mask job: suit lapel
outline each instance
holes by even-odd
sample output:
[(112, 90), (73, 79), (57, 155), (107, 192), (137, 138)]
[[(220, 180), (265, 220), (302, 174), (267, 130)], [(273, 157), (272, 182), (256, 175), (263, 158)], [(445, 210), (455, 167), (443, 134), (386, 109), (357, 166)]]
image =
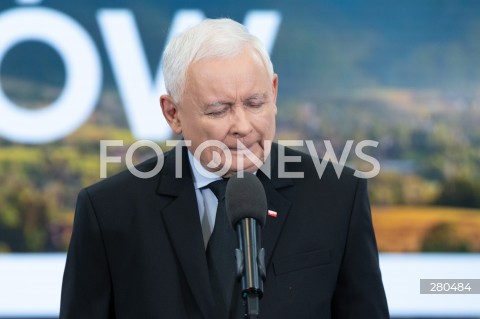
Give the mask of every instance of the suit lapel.
[(265, 249), (266, 253), (266, 261), (267, 270), (269, 265), (278, 240), (284, 224), (287, 218), (291, 205), (291, 201), (284, 195), (293, 188), (293, 181), (289, 178), (278, 178), (278, 148), (276, 144), (273, 144), (270, 157), (271, 163), (271, 178), (267, 177), (260, 169), (257, 174), (258, 177), (264, 186), (267, 197), (268, 209), (277, 212), (277, 217), (272, 217), (268, 216), (264, 227), (262, 231), (262, 245)]
[(187, 153), (187, 149), (183, 146), (182, 155), (182, 178), (175, 178), (175, 149), (165, 156), (164, 173), (160, 181), (157, 192), (161, 196), (168, 197), (172, 202), (162, 210), (163, 219), (169, 236), (174, 249), (191, 290), (205, 318), (212, 318), (213, 300), (209, 279), (207, 263), (203, 241), (196, 197), (190, 170)]

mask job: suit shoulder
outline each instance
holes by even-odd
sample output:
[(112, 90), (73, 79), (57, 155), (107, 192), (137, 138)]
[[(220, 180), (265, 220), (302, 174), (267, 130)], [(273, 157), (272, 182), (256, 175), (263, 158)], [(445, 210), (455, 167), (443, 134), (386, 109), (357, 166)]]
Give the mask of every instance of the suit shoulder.
[(161, 170), (158, 172), (156, 168), (160, 163), (158, 162), (164, 162), (165, 158), (171, 155), (167, 151), (163, 156), (163, 158), (155, 156), (144, 161), (136, 165), (132, 168), (124, 170), (116, 174), (99, 181), (85, 188), (86, 191), (91, 194), (106, 192), (125, 192), (126, 189), (130, 190), (145, 184), (156, 182), (161, 174)]

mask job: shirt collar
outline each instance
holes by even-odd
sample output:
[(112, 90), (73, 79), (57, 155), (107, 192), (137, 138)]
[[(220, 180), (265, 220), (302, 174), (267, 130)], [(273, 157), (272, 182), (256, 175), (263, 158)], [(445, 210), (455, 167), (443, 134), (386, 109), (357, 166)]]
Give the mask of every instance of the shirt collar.
[(221, 180), (221, 177), (205, 169), (197, 159), (192, 155), (190, 151), (188, 151), (188, 156), (192, 173), (193, 171), (194, 185), (195, 189), (200, 189), (206, 186), (212, 182), (217, 180)]

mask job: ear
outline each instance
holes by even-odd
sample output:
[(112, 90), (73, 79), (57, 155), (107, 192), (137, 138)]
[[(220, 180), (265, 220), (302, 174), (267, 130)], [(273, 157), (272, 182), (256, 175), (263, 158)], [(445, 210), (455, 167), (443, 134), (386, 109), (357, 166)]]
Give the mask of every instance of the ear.
[(273, 102), (275, 109), (275, 115), (277, 111), (276, 101), (277, 99), (278, 87), (278, 75), (276, 74), (273, 75), (272, 86)]
[(181, 122), (179, 118), (178, 109), (178, 108), (173, 99), (170, 95), (162, 95), (160, 98), (160, 103), (162, 110), (163, 114), (169, 125), (174, 132), (174, 133), (178, 135), (182, 133)]

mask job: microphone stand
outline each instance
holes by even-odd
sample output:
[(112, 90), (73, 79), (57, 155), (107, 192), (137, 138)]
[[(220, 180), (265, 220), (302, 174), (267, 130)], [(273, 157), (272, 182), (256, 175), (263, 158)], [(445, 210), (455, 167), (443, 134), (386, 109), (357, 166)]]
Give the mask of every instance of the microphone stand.
[[(261, 228), (257, 227), (259, 223), (253, 218), (245, 218), (236, 223), (239, 246), (235, 251), (236, 257), (236, 269), (237, 279), (242, 281), (242, 291), (241, 295), (245, 306), (245, 317), (249, 319), (257, 319), (260, 313), (259, 301), (263, 296), (263, 282), (266, 278), (265, 255), (265, 249), (261, 248), (260, 237), (260, 232)], [(245, 234), (240, 230), (245, 229)]]

